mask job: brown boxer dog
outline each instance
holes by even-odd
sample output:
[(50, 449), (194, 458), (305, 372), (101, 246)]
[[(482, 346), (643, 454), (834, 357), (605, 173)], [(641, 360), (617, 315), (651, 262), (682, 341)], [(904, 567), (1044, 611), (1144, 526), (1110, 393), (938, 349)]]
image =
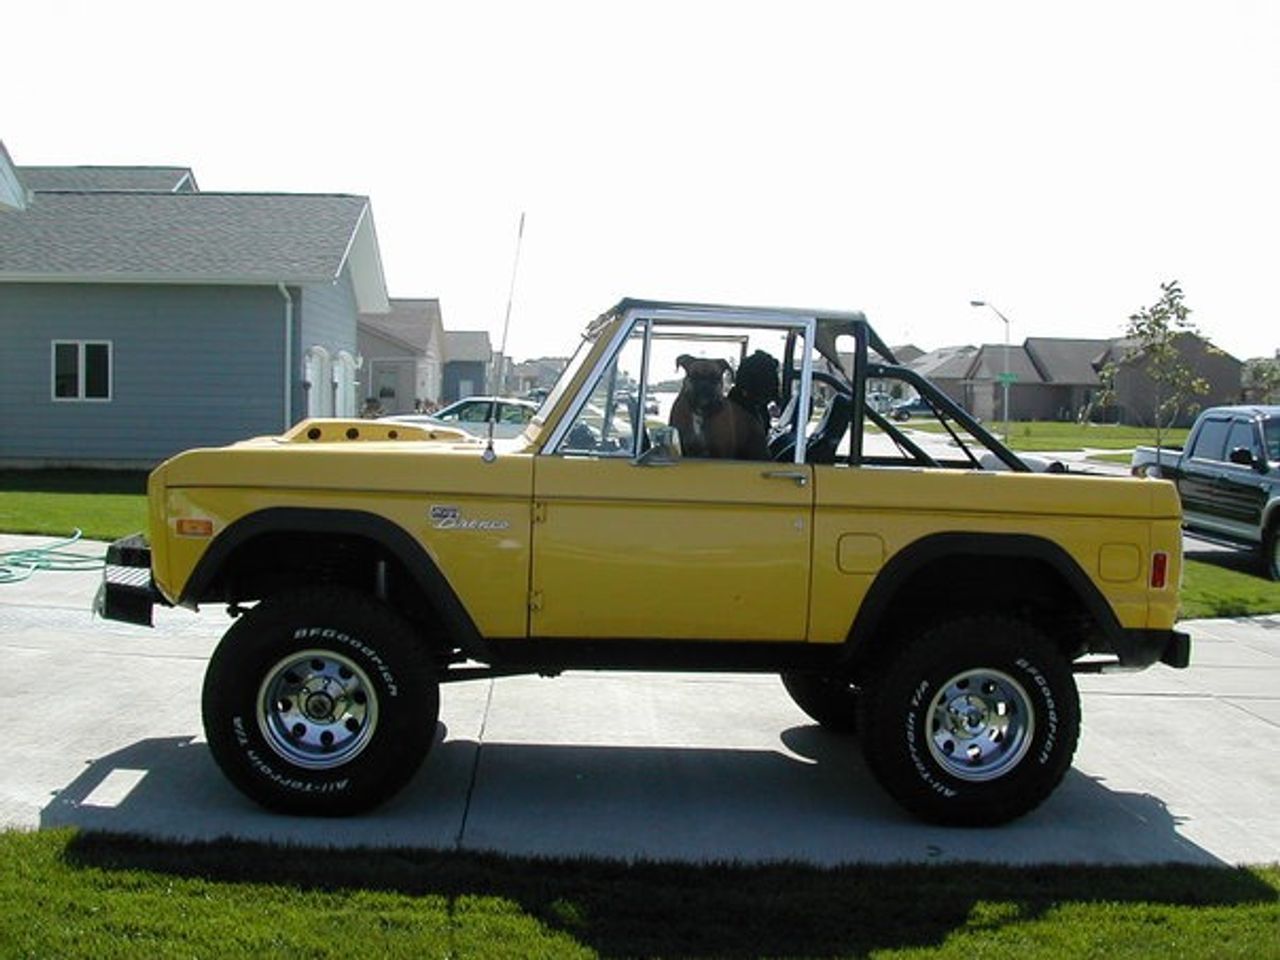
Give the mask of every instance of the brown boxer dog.
[(686, 354), (677, 358), (677, 366), (685, 370), (684, 382), (671, 411), (669, 423), (679, 431), (683, 456), (690, 457), (762, 460), (769, 460), (766, 430), (756, 416), (741, 405), (726, 400), (724, 387), (726, 374), (732, 374), (732, 366), (723, 359), (698, 359)]

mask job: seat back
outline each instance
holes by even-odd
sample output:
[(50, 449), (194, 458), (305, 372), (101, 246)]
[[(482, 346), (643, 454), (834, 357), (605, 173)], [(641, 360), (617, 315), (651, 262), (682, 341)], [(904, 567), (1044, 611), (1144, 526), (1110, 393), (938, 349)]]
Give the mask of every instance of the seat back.
[(853, 410), (852, 398), (848, 395), (838, 392), (829, 403), (815, 431), (808, 439), (806, 445), (806, 463), (831, 464), (835, 462), (839, 445), (851, 423)]

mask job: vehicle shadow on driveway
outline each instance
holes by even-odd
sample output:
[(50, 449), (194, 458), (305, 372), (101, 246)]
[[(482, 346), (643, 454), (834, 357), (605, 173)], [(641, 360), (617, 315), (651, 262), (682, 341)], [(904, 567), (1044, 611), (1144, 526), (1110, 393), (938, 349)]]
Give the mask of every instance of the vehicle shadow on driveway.
[(145, 739), (92, 762), (40, 811), (41, 828), (66, 827), (184, 842), (228, 838), (299, 845), (485, 851), (521, 856), (757, 863), (788, 861), (820, 865), (859, 863), (1144, 864), (1167, 863), (1221, 865), (1221, 861), (1179, 835), (1178, 824), (1158, 797), (1109, 790), (1100, 780), (1073, 770), (1043, 807), (999, 829), (955, 829), (919, 823), (900, 810), (874, 783), (852, 738), (835, 736), (816, 726), (797, 726), (782, 732), (777, 750), (638, 746), (629, 747), (498, 743), (449, 738), (443, 724), (425, 766), (396, 798), (367, 814), (346, 818), (296, 817), (266, 812), (239, 794), (219, 773), (204, 743), (188, 736)]

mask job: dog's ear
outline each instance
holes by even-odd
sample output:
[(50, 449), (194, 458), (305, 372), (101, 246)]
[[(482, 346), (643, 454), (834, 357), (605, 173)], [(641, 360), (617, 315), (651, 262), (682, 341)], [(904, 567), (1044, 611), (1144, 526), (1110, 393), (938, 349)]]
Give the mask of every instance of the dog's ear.
[(678, 357), (676, 361), (677, 368), (683, 368), (687, 373), (689, 370), (689, 365), (693, 363), (695, 359), (692, 355), (684, 354)]
[(728, 373), (732, 379), (734, 373), (732, 365), (724, 358), (720, 358), (718, 362), (722, 375)]

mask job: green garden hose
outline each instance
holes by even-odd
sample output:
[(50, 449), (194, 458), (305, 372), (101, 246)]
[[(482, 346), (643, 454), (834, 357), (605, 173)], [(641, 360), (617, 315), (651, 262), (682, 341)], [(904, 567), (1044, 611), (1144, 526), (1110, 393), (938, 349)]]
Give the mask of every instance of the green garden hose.
[(105, 565), (105, 555), (92, 556), (69, 552), (65, 549), (77, 543), (82, 535), (78, 528), (70, 538), (53, 542), (49, 544), (13, 550), (0, 550), (0, 585), (24, 581), (37, 571), (76, 572), (101, 570)]

